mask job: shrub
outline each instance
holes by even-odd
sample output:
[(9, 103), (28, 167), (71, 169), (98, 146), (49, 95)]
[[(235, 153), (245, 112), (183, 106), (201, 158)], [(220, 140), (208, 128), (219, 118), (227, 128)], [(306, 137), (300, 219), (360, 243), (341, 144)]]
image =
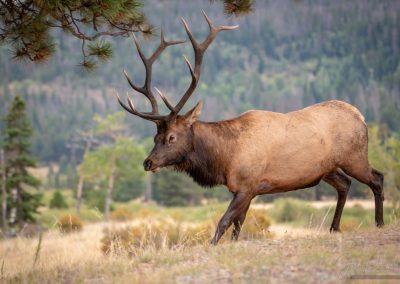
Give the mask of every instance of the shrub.
[(83, 229), (83, 225), (81, 219), (76, 215), (70, 214), (62, 216), (58, 221), (58, 225), (59, 229), (62, 233), (68, 233), (80, 231)]
[(116, 210), (111, 213), (111, 220), (116, 221), (128, 221), (132, 219), (133, 217), (132, 213), (126, 209), (122, 207), (118, 207)]
[(314, 208), (306, 202), (299, 200), (291, 198), (282, 198), (274, 201), (273, 207), (271, 210), (271, 216), (278, 222), (294, 222), (305, 223), (309, 222), (310, 218), (318, 212), (318, 210)]
[(64, 209), (68, 208), (68, 206), (67, 202), (66, 202), (64, 197), (60, 191), (55, 191), (53, 194), (52, 198), (50, 201), (49, 207), (51, 208)]
[[(107, 194), (106, 190), (87, 190), (85, 193), (85, 201), (86, 205), (90, 208), (97, 208), (99, 212), (104, 212), (106, 195)], [(111, 212), (115, 209), (113, 204), (111, 204), (110, 209)]]
[[(105, 235), (102, 239), (102, 248), (103, 253), (108, 254), (112, 253), (134, 255), (140, 249), (153, 249), (168, 248), (180, 246), (208, 245), (215, 231), (218, 221), (221, 216), (220, 214), (216, 214), (209, 220), (197, 223), (193, 222), (190, 223), (177, 221), (170, 218), (161, 217), (153, 215), (149, 215), (143, 214), (148, 217), (139, 218), (140, 221), (128, 227), (110, 230), (106, 231)], [(270, 222), (264, 209), (251, 209), (248, 213), (240, 237), (242, 239), (259, 239), (272, 236), (268, 230)], [(226, 231), (224, 240), (229, 239), (232, 231)]]
[(361, 223), (355, 218), (347, 218), (342, 220), (341, 219), (340, 230), (343, 231), (354, 231), (358, 229), (362, 223)]
[(257, 239), (268, 238), (272, 236), (270, 231), (268, 230), (271, 224), (271, 223), (267, 215), (267, 210), (263, 209), (250, 209), (247, 214), (246, 220), (243, 225), (242, 231), (239, 238), (246, 239)]
[(157, 220), (144, 219), (140, 222), (132, 226), (113, 230), (108, 230), (101, 241), (102, 245), (101, 250), (106, 254), (115, 253), (117, 254), (126, 253), (130, 255), (136, 253), (137, 249), (150, 248), (158, 249), (164, 247), (171, 247), (178, 244), (180, 225), (169, 219)]

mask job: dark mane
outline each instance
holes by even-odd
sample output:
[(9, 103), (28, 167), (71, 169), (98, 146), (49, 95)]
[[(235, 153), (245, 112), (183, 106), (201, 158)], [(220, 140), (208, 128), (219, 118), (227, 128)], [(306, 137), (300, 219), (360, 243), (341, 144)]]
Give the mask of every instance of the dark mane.
[(226, 184), (226, 179), (227, 159), (229, 155), (229, 151), (235, 143), (240, 134), (240, 129), (232, 125), (231, 121), (222, 121), (220, 122), (196, 122), (192, 128), (193, 134), (193, 151), (188, 154), (181, 162), (175, 165), (175, 170), (187, 173), (197, 183), (202, 186), (211, 187), (218, 185), (222, 185)]

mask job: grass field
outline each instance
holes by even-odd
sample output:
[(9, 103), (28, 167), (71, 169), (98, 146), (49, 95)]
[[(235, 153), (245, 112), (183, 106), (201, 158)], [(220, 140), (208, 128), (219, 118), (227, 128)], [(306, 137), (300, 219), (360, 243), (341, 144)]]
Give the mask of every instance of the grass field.
[[(276, 204), (265, 212), (271, 212), (271, 225), (268, 229), (269, 234), (264, 237), (242, 239), (234, 244), (226, 240), (216, 247), (208, 247), (208, 241), (195, 245), (188, 245), (184, 242), (177, 242), (173, 246), (149, 244), (129, 252), (103, 254), (101, 247), (105, 228), (123, 228), (131, 226), (140, 220), (147, 222), (148, 218), (170, 218), (183, 224), (199, 224), (224, 210), (226, 203), (192, 208), (170, 208), (131, 206), (134, 213), (133, 219), (127, 222), (114, 222), (110, 225), (99, 222), (85, 224), (81, 232), (63, 234), (55, 229), (44, 233), (41, 238), (17, 238), (0, 241), (1, 280), (5, 283), (208, 283), (212, 282), (225, 283), (294, 283), (333, 283), (350, 281), (351, 275), (400, 275), (400, 224), (386, 213), (385, 218), (392, 223), (380, 230), (369, 224), (359, 225), (359, 221), (366, 218), (373, 222), (373, 215), (370, 209), (361, 210), (362, 206), (358, 204), (345, 210), (345, 216), (353, 225), (344, 229), (342, 233), (329, 234), (327, 228), (331, 220), (327, 217), (332, 210), (324, 206), (320, 209), (309, 209), (311, 214), (323, 216), (322, 223), (313, 225), (309, 222), (277, 222), (270, 209), (278, 209)], [(383, 283), (395, 283), (394, 280), (384, 280)], [(251, 213), (246, 221), (251, 222)], [(261, 206), (256, 203), (253, 209)]]

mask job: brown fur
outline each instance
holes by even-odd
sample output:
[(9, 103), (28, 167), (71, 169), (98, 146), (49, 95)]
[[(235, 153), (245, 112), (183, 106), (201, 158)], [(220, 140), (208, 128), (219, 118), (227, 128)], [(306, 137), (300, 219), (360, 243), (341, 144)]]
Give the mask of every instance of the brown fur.
[[(289, 191), (313, 186), (323, 180), (333, 186), (338, 192), (338, 204), (331, 230), (339, 231), (340, 218), (350, 185), (349, 175), (370, 186), (376, 197), (376, 222), (378, 226), (383, 225), (382, 208), (383, 194), (382, 189), (383, 175), (369, 166), (368, 159), (368, 141), (367, 128), (363, 117), (357, 109), (347, 103), (339, 101), (329, 101), (305, 108), (301, 110), (285, 114), (259, 110), (249, 111), (234, 119), (217, 122), (205, 122), (197, 121), (201, 106), (197, 106), (186, 115), (177, 117), (177, 120), (158, 127), (158, 133), (155, 139), (156, 145), (145, 163), (153, 165), (148, 170), (173, 164), (176, 170), (187, 172), (198, 184), (205, 186), (226, 185), (234, 195), (234, 199), (221, 221), (212, 243), (216, 244), (227, 228), (233, 223), (235, 227), (233, 239), (237, 238), (251, 199), (258, 195)], [(176, 141), (170, 145), (166, 139), (172, 134), (178, 137)]]

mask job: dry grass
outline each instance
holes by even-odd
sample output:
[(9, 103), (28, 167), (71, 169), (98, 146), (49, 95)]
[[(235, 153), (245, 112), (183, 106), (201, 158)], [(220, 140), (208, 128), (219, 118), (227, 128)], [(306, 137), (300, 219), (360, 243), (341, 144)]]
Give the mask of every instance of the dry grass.
[(116, 221), (122, 221), (124, 222), (129, 221), (133, 219), (133, 214), (129, 211), (123, 207), (119, 207), (111, 213), (111, 220)]
[(2, 241), (0, 245), (0, 262), (4, 261), (2, 280), (7, 283), (162, 283), (206, 283), (215, 282), (224, 283), (263, 282), (281, 283), (296, 282), (313, 283), (336, 283), (355, 274), (368, 274), (383, 275), (400, 274), (400, 227), (394, 224), (383, 229), (358, 229), (340, 234), (333, 234), (311, 229), (292, 229), (281, 225), (270, 229), (274, 234), (275, 238), (244, 240), (235, 243), (225, 242), (216, 247), (210, 247), (206, 244), (193, 246), (183, 245), (171, 247), (163, 246), (159, 247), (149, 246), (137, 250), (135, 255), (112, 253), (106, 256), (101, 252), (101, 240), (104, 235), (105, 224), (86, 225), (82, 232), (66, 235), (54, 230), (43, 235), (40, 249), (35, 265), (34, 261), (38, 246), (38, 239), (28, 239), (20, 238)]
[(83, 224), (79, 216), (78, 216), (74, 214), (68, 214), (63, 216), (57, 221), (57, 226), (62, 233), (69, 233), (78, 232), (82, 230), (83, 228)]
[[(141, 250), (149, 248), (160, 250), (166, 248), (185, 247), (208, 244), (212, 236), (216, 229), (220, 215), (217, 214), (209, 220), (200, 222), (186, 222), (179, 218), (173, 218), (163, 215), (154, 213), (150, 214), (140, 212), (136, 215), (142, 216), (127, 226), (121, 226), (107, 230), (102, 240), (102, 251), (106, 254), (110, 254), (115, 253), (120, 254), (137, 255)], [(270, 222), (265, 209), (250, 209), (248, 213), (248, 217), (242, 229), (241, 239), (251, 240), (269, 238), (273, 235), (269, 232)], [(230, 228), (221, 242), (227, 241), (232, 231)]]

